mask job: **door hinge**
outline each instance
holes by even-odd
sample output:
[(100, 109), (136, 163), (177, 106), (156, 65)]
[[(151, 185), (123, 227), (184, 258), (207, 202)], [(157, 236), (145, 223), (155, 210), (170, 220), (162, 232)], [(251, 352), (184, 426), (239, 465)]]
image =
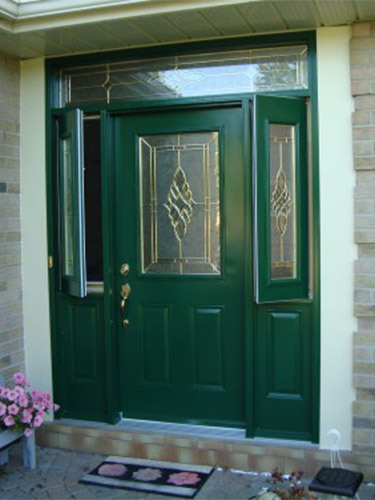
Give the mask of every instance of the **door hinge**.
[(48, 268), (51, 269), (53, 268), (53, 258), (52, 256), (48, 256)]

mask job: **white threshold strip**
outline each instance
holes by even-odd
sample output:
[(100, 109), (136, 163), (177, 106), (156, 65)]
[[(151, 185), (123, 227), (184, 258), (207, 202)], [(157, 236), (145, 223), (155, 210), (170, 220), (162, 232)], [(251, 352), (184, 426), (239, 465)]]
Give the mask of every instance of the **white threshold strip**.
[(116, 424), (116, 427), (120, 427), (127, 430), (142, 431), (148, 431), (180, 435), (182, 434), (195, 437), (204, 437), (230, 439), (245, 439), (246, 436), (245, 429), (218, 427), (176, 423), (142, 420), (124, 418)]

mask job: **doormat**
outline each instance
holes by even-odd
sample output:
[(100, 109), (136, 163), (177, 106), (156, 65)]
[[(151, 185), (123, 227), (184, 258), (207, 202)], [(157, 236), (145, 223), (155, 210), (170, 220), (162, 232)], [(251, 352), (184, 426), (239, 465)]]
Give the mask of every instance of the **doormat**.
[(81, 483), (118, 488), (190, 498), (194, 498), (196, 494), (202, 487), (213, 472), (214, 468), (210, 466), (202, 466), (133, 458), (124, 458), (116, 456), (110, 456), (88, 474), (85, 475), (80, 481)]

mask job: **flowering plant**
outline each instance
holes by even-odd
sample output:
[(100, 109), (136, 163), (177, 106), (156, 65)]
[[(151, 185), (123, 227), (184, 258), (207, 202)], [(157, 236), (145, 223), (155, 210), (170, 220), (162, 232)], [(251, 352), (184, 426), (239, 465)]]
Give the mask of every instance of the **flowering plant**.
[(302, 482), (303, 472), (301, 471), (294, 471), (289, 474), (284, 474), (280, 468), (276, 467), (271, 473), (265, 473), (264, 475), (268, 481), (272, 486), (268, 488), (263, 488), (262, 492), (255, 497), (256, 498), (264, 500), (279, 499), (285, 500), (290, 499), (299, 500), (306, 499), (311, 500), (316, 498), (315, 495), (308, 491)]
[(22, 432), (27, 437), (32, 436), (34, 428), (40, 427), (44, 421), (45, 415), (51, 410), (56, 410), (60, 407), (51, 401), (51, 395), (47, 392), (41, 392), (34, 388), (30, 389), (30, 383), (23, 373), (15, 373), (13, 376), (14, 384), (14, 388), (8, 388), (0, 385), (0, 430), (10, 429), (16, 432)]

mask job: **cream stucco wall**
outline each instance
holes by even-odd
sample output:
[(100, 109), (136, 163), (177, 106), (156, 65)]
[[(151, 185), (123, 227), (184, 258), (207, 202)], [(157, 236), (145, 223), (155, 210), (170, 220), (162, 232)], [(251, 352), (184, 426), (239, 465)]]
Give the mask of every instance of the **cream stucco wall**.
[(26, 361), (26, 371), (32, 382), (38, 389), (52, 391), (50, 327), (48, 290), (47, 245), (47, 221), (45, 166), (45, 92), (44, 59), (35, 59), (21, 62), (21, 214), (24, 321)]
[[(351, 403), (354, 398), (352, 383), (352, 334), (356, 327), (353, 311), (353, 262), (357, 256), (353, 238), (353, 191), (355, 180), (352, 165), (351, 121), (352, 103), (350, 91), (349, 62), (349, 49), (350, 27), (319, 29), (317, 33), (319, 113), (321, 225), (321, 389), (320, 443), (323, 448), (329, 446), (331, 441), (326, 432), (333, 427), (339, 429), (343, 436), (342, 448), (351, 448)], [(49, 391), (52, 386), (49, 323), (46, 219), (45, 152), (44, 63), (42, 59), (23, 61), (21, 68), (21, 118), (22, 130), (21, 159), (24, 303), (27, 371), (33, 382)]]
[(351, 404), (354, 398), (354, 391), (352, 383), (352, 336), (357, 327), (353, 311), (354, 283), (353, 264), (356, 257), (356, 247), (354, 243), (354, 196), (355, 176), (353, 166), (351, 116), (353, 104), (351, 96), (350, 81), (349, 53), (350, 27), (318, 29), (317, 36), (320, 164), (321, 262), (321, 398), (320, 443), (323, 448), (332, 444), (332, 439), (327, 437), (327, 432), (332, 428), (338, 429), (342, 435), (341, 447), (350, 449), (352, 422)]

